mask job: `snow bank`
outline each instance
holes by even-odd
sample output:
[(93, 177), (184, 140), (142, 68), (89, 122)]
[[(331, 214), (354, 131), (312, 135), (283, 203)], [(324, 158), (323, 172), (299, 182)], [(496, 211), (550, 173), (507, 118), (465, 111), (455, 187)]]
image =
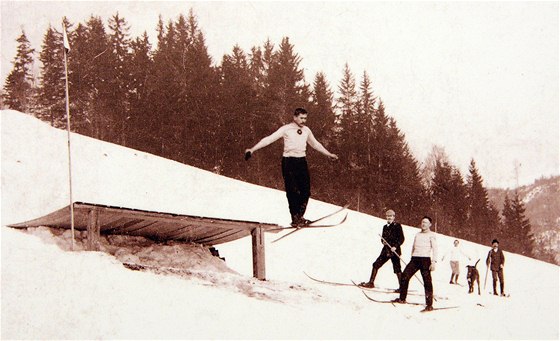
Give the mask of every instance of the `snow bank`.
[[(217, 246), (226, 263), (198, 245), (173, 243), (157, 243), (138, 237), (107, 236), (102, 239), (102, 252), (83, 252), (83, 233), (77, 233), (77, 251), (70, 251), (69, 231), (45, 228), (18, 230), (1, 227), (2, 295), (1, 335), (3, 339), (198, 339), (472, 339), (558, 339), (559, 267), (506, 252), (506, 283), (510, 298), (495, 297), (488, 294), (492, 283), (490, 278), (481, 296), (467, 293), (464, 264), (482, 259), (478, 266), (483, 282), (485, 275), (484, 259), (490, 247), (462, 241), (462, 246), (472, 257), (463, 261), (460, 286), (448, 284), (450, 272), (448, 262), (440, 263), (433, 273), (436, 306), (459, 306), (459, 309), (420, 314), (418, 306), (379, 304), (366, 300), (360, 290), (354, 287), (327, 286), (311, 281), (302, 272), (333, 281), (365, 280), (381, 248), (379, 237), (384, 220), (350, 210), (347, 223), (335, 228), (302, 230), (277, 243), (270, 243), (277, 235), (265, 236), (267, 281), (253, 280), (250, 237)], [(282, 192), (247, 184), (144, 153), (77, 135), (72, 135), (76, 200), (148, 210), (278, 223), (286, 223), (288, 219), (286, 199)], [(35, 218), (67, 205), (66, 134), (27, 115), (12, 111), (2, 111), (2, 225)], [(378, 272), (377, 286), (396, 287), (396, 280), (388, 263)], [(413, 238), (418, 228), (404, 226), (403, 260), (409, 261)], [(332, 210), (334, 206), (312, 200), (308, 209), (310, 218)], [(421, 284), (412, 278), (410, 301), (423, 302)], [(440, 256), (451, 247), (454, 238), (439, 235)], [(390, 299), (397, 295), (373, 293), (377, 298)], [(240, 209), (249, 203), (252, 210)]]

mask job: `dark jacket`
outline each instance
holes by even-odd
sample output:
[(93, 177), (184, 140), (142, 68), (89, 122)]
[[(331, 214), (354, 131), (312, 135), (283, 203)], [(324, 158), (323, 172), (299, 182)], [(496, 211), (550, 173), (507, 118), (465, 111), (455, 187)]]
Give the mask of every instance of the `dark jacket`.
[(486, 262), (487, 266), (490, 266), (491, 271), (499, 271), (500, 269), (500, 265), (503, 265), (505, 262), (505, 258), (503, 253), (501, 249), (499, 247), (498, 250), (494, 253), (493, 249), (489, 251), (488, 258), (487, 256)]
[[(401, 250), (400, 246), (403, 244), (405, 239), (404, 236), (401, 224), (396, 222), (392, 222), (391, 224), (385, 224), (383, 228), (382, 235), (383, 239), (392, 247), (396, 247), (396, 253), (401, 256)], [(384, 246), (381, 252), (386, 254), (388, 256), (393, 256), (393, 252), (391, 251), (390, 247), (385, 244), (382, 239), (381, 241)]]

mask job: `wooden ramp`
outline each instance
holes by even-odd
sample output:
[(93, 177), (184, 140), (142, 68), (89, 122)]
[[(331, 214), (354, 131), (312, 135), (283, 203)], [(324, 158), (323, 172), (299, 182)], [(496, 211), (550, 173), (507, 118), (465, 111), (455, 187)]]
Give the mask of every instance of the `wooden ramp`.
[[(236, 240), (251, 235), (253, 240), (253, 253), (254, 277), (265, 280), (264, 251), (264, 232), (278, 232), (278, 225), (274, 224), (256, 222), (221, 219), (148, 211), (78, 202), (74, 206), (74, 226), (76, 230), (87, 231), (88, 250), (98, 250), (99, 234), (111, 234), (141, 236), (158, 241), (172, 240), (197, 243), (209, 246), (216, 245)], [(70, 205), (39, 218), (26, 222), (10, 225), (10, 227), (19, 228), (35, 227), (42, 226), (64, 228), (71, 229), (70, 210)]]

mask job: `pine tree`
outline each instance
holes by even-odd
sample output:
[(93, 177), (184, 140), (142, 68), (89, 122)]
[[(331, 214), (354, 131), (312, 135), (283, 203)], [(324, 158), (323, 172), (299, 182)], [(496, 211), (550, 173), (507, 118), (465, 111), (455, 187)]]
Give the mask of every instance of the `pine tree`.
[(450, 222), (450, 234), (462, 238), (465, 236), (465, 228), (467, 220), (467, 191), (463, 177), (458, 168), (452, 167), (450, 187), (451, 200), (448, 204), (451, 209)]
[(341, 167), (347, 171), (345, 184), (347, 197), (343, 199), (348, 202), (352, 201), (356, 202), (358, 206), (364, 206), (359, 203), (361, 194), (359, 190), (361, 187), (359, 182), (360, 178), (359, 173), (363, 169), (360, 161), (361, 155), (361, 141), (357, 137), (359, 126), (358, 127), (359, 100), (357, 91), (355, 78), (347, 62), (343, 71), (343, 77), (339, 84), (338, 89), (339, 96), (336, 100), (340, 118), (339, 129), (337, 129), (338, 135), (336, 136), (340, 151), (340, 159)]
[(153, 60), (153, 70), (150, 74), (149, 84), (151, 84), (152, 90), (148, 94), (149, 98), (148, 100), (153, 106), (153, 116), (154, 128), (153, 135), (156, 139), (155, 143), (153, 147), (158, 155), (169, 158), (177, 159), (173, 157), (174, 148), (172, 148), (173, 142), (181, 139), (177, 135), (173, 117), (178, 110), (179, 96), (178, 70), (175, 69), (175, 61), (173, 57), (173, 49), (175, 42), (175, 26), (171, 21), (165, 26), (160, 15), (157, 26), (158, 38), (157, 47), (154, 53)]
[(148, 81), (152, 78), (153, 62), (150, 43), (146, 32), (141, 36), (131, 42), (130, 82), (128, 86), (130, 98), (130, 128), (128, 132), (128, 140), (131, 147), (152, 153), (156, 153), (157, 139), (154, 132), (157, 132), (157, 121), (153, 114), (155, 109), (150, 99), (150, 93), (153, 92), (153, 85)]
[[(323, 72), (320, 72), (316, 74), (313, 84), (312, 95), (311, 113), (308, 124), (314, 135), (328, 150), (335, 151), (339, 149), (334, 138), (335, 129), (336, 115), (334, 109), (334, 95)], [(310, 168), (313, 178), (314, 187), (321, 198), (323, 200), (339, 204), (345, 204), (344, 200), (340, 196), (343, 184), (339, 183), (333, 183), (332, 179), (336, 178), (340, 178), (343, 171), (337, 162), (325, 162), (324, 156), (316, 153), (309, 154), (310, 163)]]
[[(90, 88), (91, 93), (90, 97), (87, 101), (86, 115), (85, 119), (90, 122), (90, 136), (103, 140), (115, 142), (115, 138), (112, 127), (114, 123), (113, 109), (112, 104), (113, 91), (112, 84), (113, 72), (111, 56), (112, 56), (111, 49), (102, 19), (98, 17), (91, 16), (86, 25), (86, 40), (83, 49), (84, 55), (79, 57), (82, 61), (84, 67), (82, 79), (86, 81), (86, 86)], [(78, 53), (72, 53), (73, 56)]]
[(91, 55), (88, 44), (88, 34), (86, 25), (78, 23), (76, 29), (72, 31), (69, 29), (73, 26), (69, 23), (64, 23), (67, 30), (68, 37), (72, 52), (67, 55), (68, 62), (70, 110), (72, 119), (71, 126), (72, 131), (91, 136), (93, 136), (93, 130), (92, 126), (93, 118), (90, 109), (94, 91), (92, 72), (93, 67), (92, 62), (94, 55)]
[(435, 228), (437, 232), (452, 236), (463, 237), (464, 230), (464, 226), (466, 222), (466, 191), (463, 179), (460, 171), (449, 163), (446, 155), (442, 154), (435, 162), (434, 175), (431, 185), (432, 206), (431, 210), (435, 216)]
[(33, 54), (35, 50), (31, 48), (30, 43), (23, 29), (21, 34), (16, 40), (18, 43), (17, 52), (13, 62), (13, 68), (7, 77), (5, 82), (3, 99), (5, 105), (12, 109), (24, 112), (30, 112), (33, 106), (33, 102), (34, 86), (32, 70), (33, 62)]
[(373, 93), (372, 84), (369, 76), (365, 70), (360, 85), (360, 89), (358, 107), (358, 123), (363, 135), (357, 138), (364, 138), (366, 154), (366, 159), (368, 167), (372, 162), (372, 145), (371, 140), (373, 136), (373, 123), (375, 112), (376, 98)]
[(483, 180), (479, 173), (474, 160), (470, 160), (469, 175), (467, 179), (467, 200), (468, 200), (467, 235), (468, 239), (472, 241), (485, 244), (499, 232), (499, 225), (498, 212), (489, 202), (487, 190), (483, 187)]
[(129, 89), (131, 78), (131, 63), (129, 31), (129, 27), (127, 21), (117, 13), (110, 18), (108, 24), (109, 31), (108, 35), (110, 64), (112, 77), (106, 80), (110, 86), (111, 92), (108, 94), (107, 103), (112, 109), (108, 114), (112, 116), (112, 120), (113, 124), (110, 128), (112, 131), (111, 135), (114, 142), (123, 145), (127, 144), (126, 137), (127, 121), (129, 117), (130, 103), (130, 94)]
[(408, 147), (405, 136), (397, 127), (396, 122), (393, 118), (389, 118), (388, 140), (386, 141), (387, 148), (383, 151), (387, 152), (382, 159), (386, 160), (382, 165), (384, 178), (388, 187), (385, 192), (384, 205), (383, 209), (392, 208), (399, 213), (402, 222), (409, 224), (416, 224), (419, 216), (422, 212), (426, 212), (429, 205), (427, 203), (427, 195), (424, 191), (421, 181), (418, 163), (413, 156)]
[(286, 114), (293, 113), (294, 109), (298, 107), (306, 107), (309, 103), (310, 93), (308, 87), (305, 83), (303, 70), (299, 65), (301, 61), (301, 57), (294, 51), (294, 46), (289, 42), (289, 38), (284, 37), (281, 42), (277, 51), (275, 51), (272, 57), (272, 63), (269, 70), (269, 82), (271, 89), (275, 94), (272, 108), (277, 117), (276, 122), (283, 125), (286, 121)]
[(334, 95), (323, 72), (320, 72), (316, 74), (313, 85), (311, 111), (313, 116), (309, 123), (309, 126), (312, 130), (316, 138), (320, 141), (330, 140), (334, 129), (336, 118), (334, 110)]
[(525, 216), (525, 208), (523, 202), (519, 197), (517, 190), (511, 200), (507, 194), (504, 200), (504, 207), (502, 213), (504, 220), (504, 229), (502, 235), (502, 240), (501, 244), (506, 250), (530, 257), (533, 257), (534, 243), (532, 234), (530, 221)]
[(64, 58), (62, 35), (53, 28), (49, 26), (44, 37), (39, 59), (42, 64), (40, 76), (40, 83), (37, 96), (38, 103), (41, 108), (38, 114), (39, 118), (50, 123), (53, 127), (65, 127), (66, 122), (65, 119), (66, 112), (65, 107), (65, 81)]
[(216, 171), (231, 176), (237, 175), (244, 179), (247, 177), (247, 167), (239, 162), (239, 153), (252, 143), (251, 119), (254, 114), (253, 110), (256, 106), (256, 93), (253, 83), (247, 56), (237, 44), (230, 55), (224, 55), (221, 66), (221, 90), (219, 115), (215, 123), (218, 129), (218, 134), (224, 142), (216, 151)]

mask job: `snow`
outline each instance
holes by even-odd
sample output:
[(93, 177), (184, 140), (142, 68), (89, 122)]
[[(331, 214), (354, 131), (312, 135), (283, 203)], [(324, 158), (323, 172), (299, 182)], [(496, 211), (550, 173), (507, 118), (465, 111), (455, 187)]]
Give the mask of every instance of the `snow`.
[[(470, 265), (479, 260), (482, 295), (467, 294), (465, 262), (461, 264), (460, 286), (448, 284), (450, 273), (449, 262), (440, 262), (433, 274), (436, 306), (457, 306), (461, 308), (420, 314), (420, 306), (380, 304), (367, 300), (357, 288), (324, 285), (310, 280), (303, 272), (325, 280), (348, 282), (366, 280), (381, 248), (379, 234), (384, 223), (381, 219), (350, 210), (347, 222), (339, 227), (303, 230), (272, 245), (278, 234), (265, 235), (267, 282), (252, 278), (251, 238), (216, 246), (225, 262), (211, 255), (208, 249), (199, 245), (173, 242), (155, 243), (139, 237), (103, 236), (100, 252), (84, 252), (85, 233), (76, 232), (76, 249), (71, 251), (70, 231), (43, 227), (25, 230), (12, 229), (5, 225), (35, 218), (69, 205), (66, 132), (52, 128), (27, 114), (2, 110), (2, 207), (1, 254), (2, 258), (1, 339), (438, 339), (559, 339), (559, 267), (506, 252), (506, 290), (512, 297), (504, 298), (491, 296), (491, 274), (484, 290), (486, 268), (484, 261), (490, 246), (461, 241), (461, 246), (471, 257)], [(287, 203), (283, 192), (241, 182), (148, 154), (72, 133), (74, 200), (147, 210), (284, 224), (288, 223)], [(398, 284), (388, 262), (378, 273), (376, 285), (391, 288)], [(309, 219), (334, 210), (334, 205), (311, 200), (308, 211)], [(404, 261), (409, 261), (412, 240), (418, 228), (404, 226), (406, 241), (402, 248)], [(454, 238), (438, 235), (441, 257), (452, 247)], [(424, 293), (418, 280), (411, 278), (410, 290)], [(145, 265), (145, 271), (132, 271), (122, 263)], [(397, 294), (369, 293), (378, 299), (393, 299)], [(408, 301), (423, 302), (424, 298), (411, 292)]]

